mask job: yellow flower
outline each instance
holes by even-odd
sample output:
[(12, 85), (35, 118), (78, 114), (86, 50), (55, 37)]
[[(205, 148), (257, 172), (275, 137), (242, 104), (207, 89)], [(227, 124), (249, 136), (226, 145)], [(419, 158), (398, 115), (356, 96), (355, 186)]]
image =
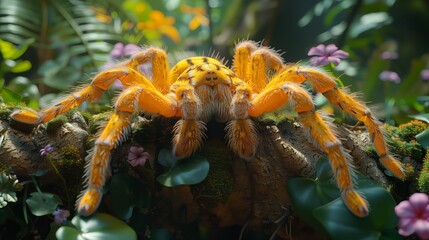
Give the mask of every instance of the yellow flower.
[(206, 11), (204, 8), (200, 7), (194, 7), (187, 5), (182, 5), (181, 8), (182, 12), (194, 15), (193, 19), (189, 22), (188, 27), (191, 31), (192, 31), (203, 25), (206, 26), (209, 24), (209, 19), (204, 15), (206, 15)]
[(98, 21), (105, 23), (111, 23), (112, 21), (112, 17), (106, 13), (106, 9), (102, 8), (99, 8), (93, 7), (92, 10), (95, 14), (96, 17)]
[(167, 18), (161, 11), (155, 10), (150, 12), (149, 19), (148, 21), (138, 23), (137, 28), (141, 30), (153, 30), (165, 35), (171, 39), (175, 42), (178, 42), (180, 39), (180, 35), (178, 31), (174, 26), (175, 20), (174, 18), (169, 16)]

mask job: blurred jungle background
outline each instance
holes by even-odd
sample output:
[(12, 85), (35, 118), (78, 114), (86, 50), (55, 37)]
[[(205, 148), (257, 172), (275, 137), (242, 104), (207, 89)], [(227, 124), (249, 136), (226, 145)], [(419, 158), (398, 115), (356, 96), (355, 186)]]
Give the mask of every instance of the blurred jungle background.
[[(279, 51), (286, 62), (308, 63), (308, 49), (321, 44), (333, 44), (350, 54), (337, 66), (329, 65), (326, 69), (340, 77), (342, 83), (354, 92), (360, 92), (362, 98), (382, 121), (394, 125), (406, 123), (413, 117), (428, 122), (429, 103), (429, 0), (311, 0), (303, 1), (281, 0), (55, 0), (0, 0), (0, 98), (2, 106), (13, 104), (24, 105), (34, 109), (46, 108), (52, 101), (80, 84), (89, 82), (95, 73), (130, 55), (134, 46), (156, 46), (168, 50), (170, 66), (186, 57), (199, 55), (218, 56), (231, 65), (235, 44), (242, 40), (253, 40)], [(24, 205), (24, 218), (5, 208), (0, 209), (0, 224), (8, 223), (15, 218), (13, 228), (19, 239), (30, 239), (36, 235), (54, 239), (55, 231), (58, 227), (38, 233), (35, 221)], [(115, 93), (114, 89), (104, 95), (98, 104), (85, 104), (80, 108), (93, 114), (109, 110)], [(40, 216), (54, 211), (42, 210), (44, 205), (38, 202), (47, 198), (53, 206), (58, 207), (58, 202), (53, 195), (33, 196), (29, 204), (33, 215)], [(140, 229), (139, 239), (173, 239), (165, 229)], [(318, 107), (333, 112), (326, 100), (316, 96), (315, 100)], [(99, 229), (106, 233), (105, 237), (122, 236), (105, 225)], [(3, 175), (2, 186), (18, 188)], [(9, 197), (3, 195), (3, 205), (17, 197), (11, 193)], [(11, 231), (0, 231), (0, 239), (10, 237)], [(80, 233), (68, 232), (69, 239), (78, 239)], [(204, 235), (205, 229), (189, 230)], [(134, 226), (141, 223), (138, 219), (130, 222)], [(98, 221), (114, 222), (108, 218)], [(252, 239), (266, 239), (255, 235)], [(175, 239), (199, 239), (181, 237)]]
[[(188, 56), (203, 54), (220, 56), (230, 63), (235, 43), (244, 39), (259, 41), (280, 51), (286, 62), (308, 61), (307, 51), (320, 43), (334, 43), (340, 48), (350, 53), (350, 57), (341, 63), (337, 68), (344, 84), (363, 94), (363, 99), (379, 106), (380, 117), (402, 121), (408, 114), (424, 113), (428, 88), (428, 74), (422, 71), (428, 67), (428, 37), (429, 19), (427, 15), (428, 1), (423, 0), (401, 1), (390, 0), (298, 1), (265, 0), (259, 1), (244, 0), (230, 1), (215, 0), (199, 1), (174, 0), (156, 1), (139, 1), (135, 0), (119, 1), (110, 0), (104, 1), (13, 1), (2, 0), (0, 9), (1, 59), (0, 77), (2, 96), (4, 102), (22, 100), (34, 108), (43, 107), (59, 93), (89, 80), (90, 76), (108, 62), (114, 60), (109, 55), (116, 43), (163, 47), (169, 51), (171, 64)], [(382, 81), (379, 74), (384, 71), (397, 72), (400, 81)], [(385, 52), (393, 54), (382, 57)]]

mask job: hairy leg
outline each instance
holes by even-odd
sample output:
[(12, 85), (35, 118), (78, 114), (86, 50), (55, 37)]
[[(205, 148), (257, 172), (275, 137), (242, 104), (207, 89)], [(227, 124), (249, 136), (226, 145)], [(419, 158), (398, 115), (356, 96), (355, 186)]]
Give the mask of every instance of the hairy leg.
[(295, 83), (283, 83), (279, 81), (276, 85), (267, 88), (252, 100), (252, 106), (249, 110), (249, 116), (259, 116), (264, 113), (273, 111), (290, 101), (294, 101), (295, 110), (299, 115), (300, 120), (303, 125), (309, 132), (309, 139), (313, 139), (326, 153), (333, 169), (337, 182), (342, 194), (343, 199), (348, 208), (357, 216), (362, 217), (368, 215), (368, 204), (365, 199), (356, 192), (353, 187), (352, 175), (349, 161), (346, 153), (341, 145), (341, 143), (335, 135), (335, 131), (330, 125), (326, 123), (322, 116), (318, 112), (314, 110), (314, 106), (311, 98), (305, 90)]
[(248, 110), (251, 105), (251, 91), (249, 87), (245, 86), (239, 86), (236, 90), (231, 103), (231, 114), (233, 118), (226, 126), (227, 134), (227, 138), (229, 146), (241, 157), (247, 159), (254, 157), (256, 151), (257, 143), (257, 139), (256, 130), (252, 121), (253, 120), (248, 119)]
[(390, 154), (381, 127), (381, 123), (374, 118), (369, 108), (346, 90), (337, 88), (336, 83), (334, 78), (318, 69), (312, 68), (307, 68), (298, 66), (294, 66), (281, 73), (281, 76), (269, 84), (275, 84), (283, 78), (296, 83), (301, 83), (305, 81), (308, 81), (333, 104), (344, 111), (354, 116), (365, 124), (369, 132), (375, 148), (380, 158), (380, 162), (397, 177), (401, 179), (405, 177), (401, 162)]

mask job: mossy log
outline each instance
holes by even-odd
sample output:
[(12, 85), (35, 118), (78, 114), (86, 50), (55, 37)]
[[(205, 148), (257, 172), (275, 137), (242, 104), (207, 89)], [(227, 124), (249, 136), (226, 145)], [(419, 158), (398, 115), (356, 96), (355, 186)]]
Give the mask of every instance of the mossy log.
[[(315, 162), (325, 154), (310, 142), (304, 128), (300, 124), (292, 121), (283, 121), (276, 124), (272, 121), (255, 120), (259, 141), (256, 157), (251, 160), (241, 159), (229, 149), (222, 133), (225, 124), (209, 123), (208, 138), (200, 152), (210, 163), (210, 171), (208, 177), (202, 182), (196, 185), (167, 188), (157, 182), (156, 178), (162, 170), (155, 160), (159, 149), (171, 143), (171, 131), (175, 122), (156, 117), (149, 120), (139, 116), (133, 126), (132, 135), (112, 152), (112, 172), (123, 171), (140, 179), (152, 190), (153, 203), (151, 207), (154, 222), (174, 230), (175, 226), (197, 221), (203, 225), (213, 229), (234, 226), (240, 226), (250, 229), (261, 229), (288, 237), (282, 226), (290, 224), (294, 239), (315, 239), (313, 235), (318, 234), (290, 214), (291, 207), (286, 188), (287, 180), (294, 176), (315, 177)], [(76, 195), (80, 188), (80, 179), (84, 171), (84, 157), (93, 145), (96, 134), (95, 130), (108, 115), (90, 117), (90, 124), (76, 111), (68, 115), (67, 121), (61, 120), (62, 123), (54, 126), (41, 125), (31, 131), (22, 131), (23, 127), (5, 120), (1, 122), (0, 155), (2, 169), (10, 169), (21, 180), (27, 179), (31, 175), (37, 172), (46, 172), (39, 180), (42, 188), (46, 191), (64, 189), (57, 173), (52, 164), (57, 166), (72, 192), (67, 205), (72, 207)], [(376, 160), (367, 150), (371, 143), (367, 132), (363, 129), (354, 130), (344, 125), (337, 125), (338, 133), (345, 147), (353, 158), (353, 163), (359, 171), (386, 187), (390, 188), (392, 179), (386, 176)], [(143, 146), (151, 155), (150, 164), (132, 168), (127, 162), (127, 155), (131, 146)], [(41, 156), (39, 150), (50, 143), (54, 149), (49, 157)]]

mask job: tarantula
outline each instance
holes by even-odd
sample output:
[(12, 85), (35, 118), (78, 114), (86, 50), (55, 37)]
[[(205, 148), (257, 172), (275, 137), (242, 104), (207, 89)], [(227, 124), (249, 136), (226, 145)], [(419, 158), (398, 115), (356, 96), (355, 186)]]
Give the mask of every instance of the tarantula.
[[(316, 111), (311, 96), (300, 84), (307, 81), (334, 105), (354, 116), (366, 125), (382, 164), (398, 178), (404, 178), (404, 173), (400, 162), (390, 155), (379, 123), (372, 115), (369, 109), (346, 90), (338, 88), (334, 78), (320, 69), (313, 67), (285, 64), (277, 52), (252, 41), (243, 41), (236, 45), (232, 70), (216, 59), (202, 56), (184, 59), (169, 69), (166, 51), (158, 48), (149, 48), (138, 53), (110, 69), (98, 73), (89, 84), (77, 90), (51, 107), (37, 112), (25, 109), (12, 112), (11, 118), (20, 122), (35, 124), (44, 123), (87, 100), (96, 101), (118, 78), (125, 87), (116, 100), (113, 114), (96, 141), (93, 151), (89, 154), (85, 174), (85, 189), (77, 201), (77, 211), (83, 215), (90, 215), (97, 209), (102, 197), (102, 189), (109, 172), (110, 152), (128, 134), (133, 115), (138, 112), (157, 114), (166, 118), (181, 117), (174, 126), (173, 153), (179, 159), (192, 155), (203, 143), (206, 128), (204, 124), (212, 118), (227, 123), (226, 132), (229, 146), (242, 158), (251, 159), (255, 154), (258, 138), (252, 119), (266, 113), (274, 111), (291, 101), (302, 124), (308, 131), (310, 137), (328, 156), (344, 202), (353, 214), (362, 218), (368, 214), (368, 204), (364, 197), (354, 190), (349, 156), (343, 148), (334, 130), (323, 115)], [(152, 78), (145, 77), (138, 66), (146, 63), (152, 65)]]

